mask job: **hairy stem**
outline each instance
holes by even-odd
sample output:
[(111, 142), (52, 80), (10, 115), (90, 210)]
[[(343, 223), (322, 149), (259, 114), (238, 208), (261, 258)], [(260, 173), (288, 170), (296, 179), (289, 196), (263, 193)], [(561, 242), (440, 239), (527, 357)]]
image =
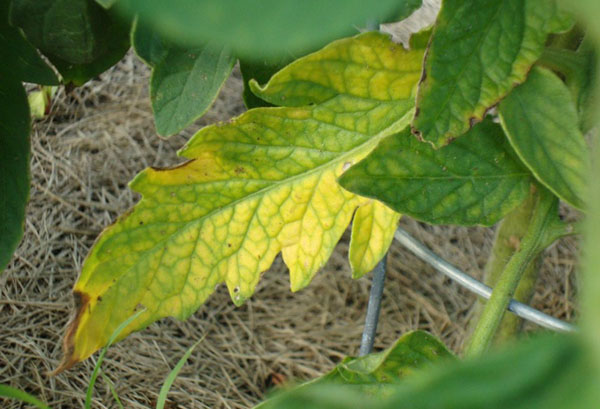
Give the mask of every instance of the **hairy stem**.
[(541, 187), (535, 194), (533, 210), (525, 233), (517, 249), (508, 261), (493, 290), (491, 298), (486, 304), (466, 350), (466, 356), (479, 355), (488, 349), (499, 327), (507, 307), (517, 288), (523, 275), (527, 268), (548, 243), (548, 235), (556, 221), (557, 203), (556, 197)]

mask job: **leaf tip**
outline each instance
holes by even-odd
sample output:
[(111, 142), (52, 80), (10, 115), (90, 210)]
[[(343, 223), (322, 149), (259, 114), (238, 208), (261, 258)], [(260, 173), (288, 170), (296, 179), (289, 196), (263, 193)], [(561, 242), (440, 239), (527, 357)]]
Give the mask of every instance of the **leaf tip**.
[(76, 290), (73, 292), (77, 312), (68, 325), (63, 340), (63, 357), (57, 368), (49, 373), (50, 376), (55, 376), (70, 368), (74, 365), (82, 360), (82, 359), (75, 354), (75, 336), (80, 323), (81, 318), (87, 309), (90, 302), (90, 296), (87, 294)]
[(263, 94), (267, 86), (261, 87), (261, 86), (255, 79), (251, 79), (248, 83), (248, 85), (253, 94), (259, 97)]

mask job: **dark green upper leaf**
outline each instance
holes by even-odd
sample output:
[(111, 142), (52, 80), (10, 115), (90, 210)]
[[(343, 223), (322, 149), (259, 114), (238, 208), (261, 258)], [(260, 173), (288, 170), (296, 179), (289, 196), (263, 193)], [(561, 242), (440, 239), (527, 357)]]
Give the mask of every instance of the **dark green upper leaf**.
[(413, 132), (436, 147), (443, 146), (464, 133), (476, 122), (482, 119), (488, 109), (499, 102), (515, 85), (523, 82), (531, 66), (541, 54), (548, 33), (567, 29), (571, 23), (570, 19), (560, 12), (553, 0), (445, 0), (435, 27), (432, 41), (425, 58), (424, 72), (417, 97), (417, 109), (413, 123)]
[(539, 181), (561, 198), (574, 206), (581, 208), (586, 189), (586, 179), (589, 172), (589, 149), (579, 128), (576, 109), (568, 88), (554, 73), (536, 66), (530, 74), (526, 82), (514, 89), (512, 93), (500, 103), (499, 110), (501, 121), (512, 146)]
[(264, 0), (257, 2), (242, 0), (205, 0), (201, 1), (183, 0), (121, 0), (115, 5), (132, 14), (137, 14), (166, 38), (174, 40), (179, 44), (193, 47), (200, 46), (210, 40), (231, 48), (238, 57), (260, 60), (264, 57), (280, 57), (289, 54), (301, 54), (319, 45), (356, 31), (355, 27), (364, 27), (368, 21), (381, 19), (397, 9), (399, 5), (408, 0), (380, 0), (371, 2), (362, 0), (302, 0)]
[(19, 81), (5, 78), (0, 75), (0, 271), (5, 268), (23, 235), (25, 210), (29, 195), (30, 119), (29, 108), (25, 91)]
[(24, 81), (47, 85), (58, 85), (58, 79), (53, 71), (43, 60), (35, 48), (28, 42), (17, 28), (10, 26), (8, 21), (9, 1), (1, 1), (0, 6), (0, 76), (7, 78), (10, 77), (18, 81)]
[(217, 96), (223, 84), (230, 74), (236, 58), (225, 48), (211, 45), (196, 48), (184, 49), (177, 47), (154, 31), (137, 21), (133, 34), (133, 44), (138, 55), (153, 68), (150, 86), (150, 93), (156, 126), (158, 134), (164, 136), (172, 135), (180, 131), (206, 112)]
[(80, 85), (91, 78), (101, 73), (121, 59), (129, 47), (129, 25), (111, 15), (93, 0), (13, 0), (11, 12), (12, 23), (22, 28), (28, 39), (44, 53), (56, 67), (63, 77), (65, 83)]
[(492, 225), (513, 209), (526, 198), (531, 180), (530, 174), (515, 156), (499, 125), (495, 124), (490, 120), (485, 120), (452, 144), (438, 150), (433, 149), (429, 144), (420, 142), (410, 134), (410, 129), (384, 139), (372, 153), (341, 176), (340, 182), (343, 187), (357, 194), (377, 199), (399, 212), (433, 224)]

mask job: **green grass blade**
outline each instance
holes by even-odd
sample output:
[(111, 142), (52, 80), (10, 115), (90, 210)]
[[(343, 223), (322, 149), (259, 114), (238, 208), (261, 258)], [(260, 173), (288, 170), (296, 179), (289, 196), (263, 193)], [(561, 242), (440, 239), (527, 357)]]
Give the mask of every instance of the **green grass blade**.
[(0, 384), (0, 397), (5, 397), (11, 399), (16, 399), (23, 402), (33, 405), (38, 408), (43, 409), (50, 409), (50, 407), (35, 397), (21, 390), (2, 384)]
[(118, 336), (126, 327), (143, 313), (146, 309), (142, 309), (130, 317), (118, 326), (109, 339), (107, 344), (102, 350), (99, 356), (91, 376), (86, 395), (85, 405), (85, 409), (91, 409), (91, 404), (94, 385), (99, 374), (101, 364), (106, 353), (108, 348), (113, 344)]
[(203, 337), (190, 347), (169, 374), (165, 380), (161, 388), (157, 402), (156, 409), (163, 409), (166, 401), (167, 395), (172, 385), (178, 374), (197, 345), (202, 341), (203, 341), (204, 337)]
[(113, 383), (107, 375), (105, 375), (103, 371), (99, 371), (103, 379), (108, 385), (112, 395), (116, 402), (119, 408), (120, 409), (124, 409), (124, 407), (121, 402), (115, 389)]

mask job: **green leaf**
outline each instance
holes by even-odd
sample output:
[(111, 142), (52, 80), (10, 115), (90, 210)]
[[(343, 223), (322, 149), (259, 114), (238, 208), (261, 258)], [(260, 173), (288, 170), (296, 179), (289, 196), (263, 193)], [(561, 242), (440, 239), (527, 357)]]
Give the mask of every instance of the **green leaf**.
[(18, 29), (9, 25), (8, 18), (10, 1), (2, 1), (0, 4), (0, 62), (0, 77), (8, 78), (12, 78), (17, 81), (23, 81), (49, 85), (58, 85), (58, 79), (52, 69), (45, 63), (36, 50), (24, 37)]
[(433, 370), (412, 382), (407, 382), (385, 408), (410, 408), (463, 409), (474, 408), (498, 409), (502, 408), (519, 409), (541, 408), (548, 409), (564, 409), (589, 408), (595, 406), (588, 399), (593, 389), (597, 387), (596, 381), (591, 376), (586, 354), (578, 339), (572, 336), (557, 336), (551, 335), (513, 346), (498, 353), (487, 356), (480, 360), (469, 360)]
[(30, 404), (40, 409), (49, 409), (51, 408), (35, 397), (19, 389), (13, 388), (7, 385), (0, 384), (0, 397), (4, 397), (10, 399), (15, 399), (22, 402)]
[(589, 149), (582, 134), (579, 130), (577, 112), (568, 88), (554, 73), (536, 66), (532, 71), (527, 81), (518, 87), (500, 104), (499, 111), (502, 125), (514, 149), (540, 182), (561, 198), (574, 206), (582, 208), (586, 177), (590, 168)]
[[(409, 50), (395, 46), (388, 36), (374, 32), (334, 42), (320, 52), (324, 62), (335, 58), (353, 68), (332, 73), (323, 65), (321, 73), (340, 87), (338, 95), (321, 104), (301, 107), (256, 108), (230, 121), (206, 127), (197, 133), (179, 154), (191, 160), (171, 169), (147, 169), (135, 178), (130, 187), (144, 196), (135, 208), (103, 233), (88, 256), (74, 290), (81, 301), (77, 317), (67, 332), (65, 343), (67, 348), (62, 370), (83, 359), (107, 343), (108, 334), (139, 305), (146, 306), (147, 312), (127, 328), (122, 335), (143, 328), (159, 318), (170, 316), (185, 319), (201, 305), (220, 283), (225, 282), (235, 303), (239, 305), (252, 295), (262, 272), (266, 271), (280, 251), (290, 271), (291, 288), (295, 291), (305, 287), (325, 263), (348, 225), (356, 208), (371, 201), (345, 191), (335, 181), (342, 171), (367, 155), (381, 139), (406, 127), (413, 114), (414, 96), (424, 49), (414, 46)], [(373, 259), (381, 258), (386, 249), (381, 247), (381, 240), (375, 240)], [(393, 94), (380, 92), (388, 80), (398, 84)], [(351, 91), (358, 86), (363, 94), (365, 84), (378, 84), (362, 97)], [(312, 64), (318, 53), (300, 60)], [(289, 93), (299, 97), (298, 89), (290, 87)], [(381, 74), (387, 81), (371, 81)], [(293, 69), (302, 69), (297, 61)], [(401, 81), (408, 76), (412, 81)]]
[[(256, 60), (255, 58), (247, 60), (243, 59), (240, 60), (240, 68), (244, 82), (243, 98), (246, 106), (250, 108), (265, 106), (273, 106), (274, 104), (267, 102), (260, 97), (261, 91), (257, 85), (261, 83), (266, 83), (274, 74), (293, 61), (300, 57), (299, 55), (293, 55), (289, 53), (276, 59), (266, 59)], [(390, 21), (398, 21), (404, 19), (422, 5), (421, 0), (407, 0), (399, 3), (398, 8), (394, 10), (393, 15)], [(283, 106), (289, 106), (290, 102), (287, 101), (277, 100), (275, 104)], [(255, 84), (254, 89), (259, 95), (257, 96), (253, 91), (249, 83), (252, 79)], [(319, 44), (311, 52), (321, 47), (326, 44)], [(423, 37), (428, 39), (428, 34)]]
[(582, 42), (580, 37), (576, 39), (581, 41), (576, 51), (569, 49), (553, 47), (546, 47), (538, 63), (540, 65), (550, 69), (560, 74), (561, 78), (563, 78), (573, 97), (576, 106), (579, 119), (579, 126), (584, 134), (594, 126), (595, 122), (594, 114), (595, 110), (595, 102), (594, 98), (595, 84), (595, 78), (597, 74), (598, 55), (592, 43), (592, 39), (587, 35)]
[[(360, 43), (355, 44), (349, 51), (349, 55), (339, 56), (339, 50), (333, 47), (327, 47), (290, 64), (284, 69), (275, 74), (265, 86), (261, 86), (255, 81), (248, 82), (253, 93), (266, 101), (278, 106), (303, 106), (322, 103), (334, 98), (341, 93), (375, 101), (401, 100), (414, 98), (414, 84), (420, 76), (422, 53), (405, 53), (402, 46), (391, 42), (387, 42), (389, 49), (378, 48), (379, 55), (375, 54), (373, 49)], [(415, 34), (411, 39), (411, 48), (420, 50), (426, 47), (430, 37), (429, 30)], [(345, 76), (351, 77), (354, 82), (346, 81)], [(404, 70), (403, 75), (399, 75), (398, 69)]]
[(162, 62), (165, 58), (170, 48), (174, 45), (162, 37), (154, 30), (153, 30), (136, 18), (132, 26), (131, 37), (131, 41), (133, 49), (138, 57), (144, 61), (148, 66), (153, 67)]
[(67, 84), (81, 85), (91, 78), (103, 72), (121, 59), (129, 48), (129, 25), (109, 13), (93, 0), (12, 0), (11, 19), (13, 24), (22, 28), (28, 38), (56, 67)]
[(331, 0), (324, 2), (320, 0), (263, 0), (259, 3), (243, 0), (205, 0), (201, 1), (181, 0), (121, 0), (115, 5), (131, 15), (139, 14), (140, 18), (149, 24), (163, 36), (183, 46), (197, 47), (210, 40), (233, 50), (234, 54), (244, 59), (278, 58), (290, 54), (301, 55), (311, 49), (337, 38), (357, 32), (355, 27), (365, 27), (366, 22), (373, 20), (377, 21), (388, 15), (406, 0), (381, 0), (374, 2), (366, 2), (362, 0)]
[(577, 337), (547, 335), (513, 345), (508, 348), (475, 360), (456, 361), (422, 370), (397, 385), (389, 386), (396, 391), (388, 398), (370, 397), (352, 387), (318, 384), (311, 388), (303, 388), (280, 395), (272, 403), (272, 408), (348, 409), (361, 408), (384, 409), (586, 409), (597, 407), (596, 395), (598, 380), (589, 366), (589, 356)]
[(409, 129), (384, 139), (368, 157), (344, 173), (339, 182), (343, 187), (357, 194), (377, 199), (399, 212), (432, 224), (492, 225), (517, 206), (526, 198), (532, 180), (528, 171), (515, 156), (499, 125), (494, 124), (491, 120), (485, 120), (452, 144), (438, 150), (433, 149), (429, 144), (420, 142), (412, 136)]
[(392, 241), (401, 215), (376, 200), (374, 200), (358, 208), (354, 216), (352, 227), (352, 234), (349, 249), (349, 260), (352, 270), (353, 278), (359, 278), (371, 271), (376, 264), (381, 260)]
[(443, 146), (464, 133), (475, 123), (482, 119), (488, 109), (496, 104), (516, 85), (524, 81), (531, 66), (541, 54), (548, 34), (567, 29), (571, 23), (557, 8), (554, 0), (445, 0), (435, 27), (431, 45), (426, 54), (424, 71), (417, 98), (417, 107), (412, 126), (414, 134), (438, 147)]
[(159, 135), (168, 136), (179, 132), (205, 113), (215, 100), (222, 86), (231, 73), (235, 60), (234, 56), (225, 49), (216, 49), (210, 46), (201, 48), (187, 49), (169, 48), (165, 57), (161, 62), (154, 66), (151, 78), (150, 93), (157, 131)]
[(412, 375), (419, 369), (431, 366), (440, 359), (447, 360), (453, 358), (453, 354), (435, 337), (424, 331), (414, 331), (404, 335), (389, 348), (379, 353), (374, 353), (361, 357), (352, 357), (344, 359), (333, 371), (308, 384), (323, 383), (335, 383), (351, 385), (357, 385), (365, 393), (380, 396), (388, 390), (384, 385), (397, 383), (406, 377)]
[(0, 76), (0, 272), (5, 268), (22, 237), (24, 230), (25, 210), (29, 195), (30, 173), (29, 169), (30, 147), (30, 113), (26, 94), (20, 82)]
[(256, 61), (252, 60), (240, 60), (240, 69), (244, 82), (243, 99), (247, 108), (265, 107), (274, 106), (273, 104), (265, 101), (254, 94), (251, 89), (249, 83), (252, 80), (261, 83), (265, 83), (277, 72), (294, 60), (296, 58), (290, 57), (286, 57), (274, 62), (271, 60)]
[(150, 94), (157, 132), (162, 136), (169, 136), (179, 132), (205, 113), (215, 100), (223, 84), (230, 74), (236, 58), (226, 49), (208, 45), (199, 48), (185, 49), (174, 46), (137, 21), (133, 34), (133, 44), (138, 55), (153, 68), (150, 83)]
[[(344, 385), (351, 386), (353, 391), (380, 398), (387, 396), (394, 391), (395, 385), (418, 371), (431, 366), (436, 363), (449, 362), (454, 358), (453, 354), (435, 337), (424, 331), (414, 331), (404, 335), (389, 348), (379, 353), (374, 353), (361, 357), (347, 357), (331, 371), (321, 377), (295, 387), (294, 391), (310, 390), (323, 385)], [(265, 409), (278, 407), (276, 398), (265, 401), (254, 408), (256, 409)]]

